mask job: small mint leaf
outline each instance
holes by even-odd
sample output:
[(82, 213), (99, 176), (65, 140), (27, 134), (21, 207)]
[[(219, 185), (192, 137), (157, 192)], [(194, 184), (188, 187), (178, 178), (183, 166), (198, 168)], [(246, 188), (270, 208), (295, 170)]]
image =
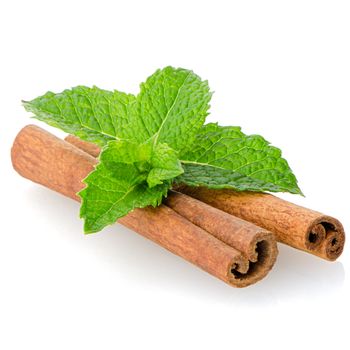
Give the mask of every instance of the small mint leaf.
[(148, 175), (147, 180), (149, 187), (153, 187), (164, 182), (164, 180), (170, 180), (176, 177), (184, 172), (181, 163), (178, 159), (178, 153), (165, 144), (158, 144), (154, 146), (152, 156), (150, 161), (152, 168)]
[(106, 162), (122, 163), (129, 164), (133, 164), (137, 162), (145, 162), (150, 161), (152, 153), (152, 144), (139, 144), (126, 140), (118, 140), (116, 141), (110, 141), (107, 147), (104, 148), (104, 152), (102, 152), (100, 156), (100, 160)]

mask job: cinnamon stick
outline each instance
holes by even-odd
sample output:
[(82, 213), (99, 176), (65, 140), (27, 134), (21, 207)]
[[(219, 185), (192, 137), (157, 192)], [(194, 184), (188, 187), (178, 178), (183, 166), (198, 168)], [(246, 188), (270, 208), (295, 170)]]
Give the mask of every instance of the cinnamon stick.
[(202, 187), (195, 187), (181, 186), (178, 190), (202, 201), (212, 206), (269, 230), (275, 234), (277, 240), (293, 247), (313, 254), (327, 260), (333, 261), (337, 259), (342, 253), (345, 241), (345, 234), (342, 224), (336, 219), (313, 210), (302, 207), (267, 193), (241, 192), (230, 190), (212, 190)]
[[(125, 226), (130, 228), (201, 268), (206, 271), (235, 287), (245, 287), (262, 279), (272, 267), (276, 258), (277, 250), (272, 250), (267, 258), (263, 253), (256, 263), (252, 263), (240, 252), (184, 218), (166, 205), (162, 205), (156, 208), (136, 209), (118, 221)], [(15, 140), (11, 152), (13, 167), (22, 176), (71, 198), (75, 200), (80, 200), (76, 193), (82, 189), (84, 184), (80, 181), (89, 174), (97, 163), (96, 159), (74, 146), (33, 125), (29, 125), (21, 130)]]
[[(315, 255), (327, 260), (334, 261), (340, 256), (343, 250), (345, 241), (345, 234), (342, 224), (336, 219), (313, 210), (299, 206), (267, 193), (243, 192), (239, 192), (231, 190), (212, 190), (202, 187), (191, 187), (181, 185), (176, 189), (225, 212), (253, 223), (270, 231), (276, 235), (276, 239), (280, 242)], [(83, 141), (76, 137), (69, 135), (66, 140), (94, 156), (97, 157), (100, 151), (97, 145)]]
[[(168, 196), (164, 201), (164, 203), (185, 218), (213, 235), (222, 241), (242, 252), (250, 262), (254, 263), (263, 259), (275, 259), (277, 247), (275, 240), (272, 233), (251, 223), (236, 217), (206, 204), (182, 193), (174, 191), (169, 191)], [(84, 141), (69, 134), (65, 140), (75, 145), (86, 152), (96, 157), (100, 151), (99, 147), (93, 144)]]
[(101, 149), (99, 146), (93, 143), (89, 142), (83, 140), (78, 137), (71, 135), (67, 135), (64, 140), (82, 150), (92, 156), (96, 158), (99, 156)]

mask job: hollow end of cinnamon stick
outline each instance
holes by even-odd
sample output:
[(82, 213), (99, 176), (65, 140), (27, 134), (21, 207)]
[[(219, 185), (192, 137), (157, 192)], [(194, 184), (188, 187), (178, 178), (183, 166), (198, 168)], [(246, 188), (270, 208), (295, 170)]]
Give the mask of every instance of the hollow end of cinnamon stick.
[[(268, 238), (264, 236), (254, 242), (254, 247), (256, 258), (251, 260), (249, 260), (245, 254), (237, 250), (239, 253), (232, 261), (231, 265), (228, 272), (228, 277), (229, 283), (236, 287), (242, 288), (255, 283), (267, 276), (275, 264), (278, 253), (277, 245), (273, 236)], [(232, 249), (236, 250), (233, 246), (228, 246)]]
[(245, 257), (245, 266), (248, 266), (243, 270), (243, 274), (234, 264), (231, 269), (231, 273), (237, 281), (240, 287), (244, 287), (250, 284), (254, 283), (258, 281), (267, 275), (272, 268), (276, 260), (278, 253), (277, 245), (271, 240), (262, 240), (256, 242), (255, 249), (257, 258), (255, 261), (249, 260)]
[(314, 251), (314, 254), (322, 258), (326, 259), (330, 261), (335, 261), (342, 253), (344, 248), (345, 242), (345, 232), (342, 224), (336, 219), (332, 217), (325, 215), (318, 218), (313, 226), (309, 228), (311, 233), (317, 227), (322, 226), (322, 236), (323, 238)]
[[(214, 236), (202, 228), (194, 224), (166, 205), (163, 204), (156, 208), (149, 208), (135, 209), (117, 222), (137, 232), (175, 254), (183, 258), (227, 283), (235, 287), (246, 287), (262, 279), (272, 267), (276, 259), (277, 249), (275, 245), (266, 240), (265, 236), (257, 237), (256, 244), (256, 261), (251, 261), (240, 251)], [(11, 156), (14, 169), (22, 176), (75, 200), (79, 200), (76, 194), (85, 186), (81, 181), (93, 170), (97, 162), (95, 158), (69, 143), (58, 138), (46, 131), (34, 125), (28, 125), (20, 131), (15, 140), (11, 152)]]

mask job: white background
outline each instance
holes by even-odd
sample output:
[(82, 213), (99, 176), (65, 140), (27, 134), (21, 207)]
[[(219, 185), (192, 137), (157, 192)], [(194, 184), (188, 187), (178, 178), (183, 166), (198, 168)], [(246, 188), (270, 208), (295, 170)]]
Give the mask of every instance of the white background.
[[(295, 172), (306, 197), (283, 196), (293, 201), (337, 217), (349, 228), (349, 191), (350, 39), (350, 1), (326, 1), (150, 1), (21, 1), (11, 0), (0, 4), (0, 106), (1, 110), (0, 157), (1, 200), (0, 225), (0, 349), (228, 349), (245, 348), (294, 349), (301, 346), (322, 349), (349, 349), (350, 282), (348, 277), (350, 257), (348, 248), (334, 264), (281, 245), (278, 261), (268, 277), (256, 285), (240, 290), (232, 288), (133, 232), (116, 225), (94, 235), (83, 236), (78, 204), (22, 178), (12, 170), (9, 154), (12, 141), (20, 128), (33, 121), (20, 105), (20, 99), (31, 99), (51, 90), (56, 92), (80, 84), (137, 93), (139, 84), (157, 68), (172, 65), (191, 69), (209, 81), (214, 92), (210, 119), (226, 125), (241, 125), (246, 133), (259, 133), (281, 149)], [(57, 131), (37, 123), (59, 135)]]

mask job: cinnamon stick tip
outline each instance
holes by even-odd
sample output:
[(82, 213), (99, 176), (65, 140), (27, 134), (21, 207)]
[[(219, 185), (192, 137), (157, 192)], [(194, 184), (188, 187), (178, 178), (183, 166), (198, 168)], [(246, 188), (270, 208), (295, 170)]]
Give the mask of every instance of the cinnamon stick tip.
[(31, 124), (29, 124), (22, 128), (17, 134), (13, 142), (10, 153), (11, 157), (11, 161), (14, 169), (16, 170), (16, 159), (18, 151), (18, 147), (17, 146), (20, 139), (22, 135), (26, 133), (29, 130), (34, 128), (38, 128), (35, 125)]
[(256, 254), (257, 258), (256, 261), (250, 261), (247, 259), (241, 260), (236, 260), (232, 262), (229, 274), (231, 283), (236, 287), (241, 288), (246, 287), (255, 283), (265, 277), (273, 267), (277, 258), (278, 252), (277, 244), (272, 233), (264, 232), (261, 237), (256, 240), (255, 245)]
[(276, 241), (274, 235), (269, 231), (262, 229), (261, 231), (257, 232), (257, 233), (252, 240), (249, 247), (249, 252), (247, 258), (252, 262), (257, 262), (259, 258), (259, 253), (258, 244), (261, 242), (265, 241), (270, 245), (276, 245)]
[(306, 245), (309, 249), (314, 251), (315, 255), (322, 257), (330, 261), (335, 261), (342, 253), (344, 248), (345, 240), (345, 232), (343, 226), (340, 221), (334, 218), (329, 216), (323, 215), (318, 218), (310, 225), (306, 237)]

